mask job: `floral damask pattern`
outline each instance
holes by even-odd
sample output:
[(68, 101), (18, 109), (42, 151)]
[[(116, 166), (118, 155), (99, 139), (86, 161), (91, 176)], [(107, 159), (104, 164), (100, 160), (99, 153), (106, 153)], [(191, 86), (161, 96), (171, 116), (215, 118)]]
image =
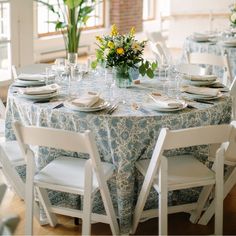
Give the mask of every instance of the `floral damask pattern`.
[[(131, 106), (133, 102), (140, 104), (147, 100), (147, 93), (151, 90), (157, 90), (161, 87), (157, 79), (152, 80), (142, 80), (142, 86), (134, 86), (128, 89), (122, 89), (116, 88), (114, 92), (117, 101), (121, 101), (118, 109), (111, 115), (106, 114), (106, 110), (93, 113), (76, 112), (63, 107), (59, 109), (51, 109), (55, 106), (55, 102), (43, 103), (36, 103), (18, 98), (14, 92), (17, 88), (11, 87), (11, 92), (9, 93), (6, 118), (6, 139), (15, 139), (11, 124), (15, 120), (19, 120), (25, 124), (32, 125), (57, 128), (66, 130), (81, 131), (88, 129), (92, 130), (95, 135), (97, 144), (102, 160), (107, 162), (114, 163), (116, 170), (114, 176), (109, 184), (113, 201), (116, 208), (122, 233), (128, 233), (131, 227), (132, 219), (132, 213), (139, 190), (143, 180), (138, 174), (134, 167), (135, 161), (146, 158), (151, 158), (153, 148), (162, 127), (167, 127), (171, 129), (176, 129), (225, 123), (229, 123), (231, 118), (231, 99), (227, 96), (214, 102), (214, 105), (204, 104), (196, 104), (199, 109), (187, 109), (173, 113), (163, 113), (146, 109), (149, 113), (143, 113), (139, 110), (133, 110)], [(90, 77), (85, 79), (82, 84), (72, 87), (80, 93), (90, 90), (99, 91), (104, 97), (108, 96), (104, 82), (100, 79)], [(59, 155), (69, 155), (71, 154), (60, 150), (40, 148), (36, 151), (38, 158), (38, 168), (42, 168)], [(169, 194), (169, 203), (173, 205), (177, 202), (181, 201), (193, 201), (200, 190), (193, 189), (186, 192), (177, 191)], [(206, 148), (197, 147), (169, 152), (167, 154), (196, 152), (199, 158), (205, 163), (206, 159), (204, 155)], [(157, 202), (155, 193), (151, 192), (146, 208), (156, 207)], [(94, 210), (99, 211), (103, 210), (103, 206), (100, 203), (100, 198), (98, 194), (94, 201)], [(72, 207), (78, 207), (79, 200), (72, 196), (68, 196), (67, 203), (71, 203)], [(52, 193), (51, 201), (58, 202), (62, 197)], [(72, 153), (70, 153), (82, 159), (87, 157)], [(18, 171), (24, 176), (24, 168)], [(143, 86), (149, 87), (145, 90)], [(63, 196), (64, 201), (66, 196)]]

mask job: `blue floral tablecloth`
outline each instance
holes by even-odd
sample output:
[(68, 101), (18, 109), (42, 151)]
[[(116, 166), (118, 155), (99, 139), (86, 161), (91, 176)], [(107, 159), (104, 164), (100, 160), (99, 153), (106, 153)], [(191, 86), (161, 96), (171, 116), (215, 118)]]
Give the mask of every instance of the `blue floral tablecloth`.
[[(17, 88), (12, 86), (9, 93), (7, 106), (6, 121), (6, 138), (9, 140), (15, 139), (11, 124), (15, 120), (19, 120), (25, 124), (76, 131), (82, 131), (89, 129), (93, 131), (95, 135), (98, 148), (103, 161), (115, 163), (116, 169), (113, 179), (109, 182), (113, 202), (117, 212), (122, 233), (128, 233), (131, 227), (132, 221), (132, 214), (140, 187), (143, 181), (142, 177), (138, 175), (134, 167), (135, 162), (140, 159), (147, 158), (151, 158), (152, 152), (160, 131), (161, 127), (167, 127), (171, 129), (176, 129), (192, 127), (225, 123), (229, 123), (231, 118), (231, 99), (226, 96), (214, 102), (214, 105), (196, 103), (195, 106), (199, 109), (193, 109), (187, 108), (181, 111), (165, 113), (150, 110), (144, 105), (148, 98), (148, 92), (155, 90), (160, 90), (161, 86), (157, 79), (150, 80), (144, 79), (140, 85), (133, 86), (127, 89), (113, 88), (114, 103), (119, 101), (119, 108), (111, 115), (106, 114), (106, 110), (92, 113), (78, 112), (70, 110), (64, 107), (57, 109), (52, 109), (61, 101), (53, 101), (46, 103), (35, 103), (25, 99), (19, 98), (16, 94)], [(87, 76), (80, 82), (71, 84), (70, 89), (62, 85), (64, 95), (59, 96), (58, 100), (68, 93), (73, 95), (80, 94), (90, 91), (96, 91), (106, 98), (110, 95), (102, 78), (96, 78), (96, 76)], [(37, 153), (38, 159), (38, 168), (42, 168), (59, 155), (69, 154), (59, 150), (40, 148)], [(170, 195), (170, 204), (174, 204), (177, 201), (191, 201), (195, 200), (196, 190), (189, 190), (184, 192), (178, 191)], [(76, 207), (80, 206), (75, 196), (63, 196), (52, 193), (52, 199), (56, 202), (62, 200), (74, 202), (72, 205)], [(156, 194), (153, 191), (150, 195), (146, 208), (150, 208), (157, 204)], [(94, 202), (94, 210), (98, 211), (102, 209), (99, 196), (96, 196)], [(133, 102), (143, 106), (144, 110), (136, 110), (132, 108)], [(184, 150), (190, 152), (194, 149)], [(199, 152), (198, 153), (199, 158), (202, 158)]]
[[(185, 41), (183, 47), (183, 52), (182, 59), (183, 61), (187, 61), (186, 58), (186, 52), (203, 52), (210, 53), (218, 55), (222, 55), (226, 52), (228, 54), (230, 67), (231, 67), (232, 76), (235, 77), (236, 75), (236, 47), (226, 47), (222, 45), (222, 41), (219, 40), (218, 42), (197, 42), (191, 39), (191, 37), (187, 37)], [(221, 68), (217, 67), (214, 68), (214, 72), (218, 77), (222, 78), (223, 71)]]

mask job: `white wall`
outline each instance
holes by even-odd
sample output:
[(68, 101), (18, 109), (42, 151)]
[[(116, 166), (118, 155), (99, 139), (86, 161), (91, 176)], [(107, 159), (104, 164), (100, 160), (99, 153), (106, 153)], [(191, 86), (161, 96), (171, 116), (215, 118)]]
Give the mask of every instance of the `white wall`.
[(205, 14), (205, 13), (210, 15), (195, 17), (176, 17), (178, 16), (172, 18), (169, 23), (169, 45), (172, 47), (181, 47), (185, 38), (189, 35), (194, 32), (201, 32), (209, 30), (216, 30), (220, 31), (229, 28), (230, 24), (228, 17), (218, 17), (213, 15), (213, 20), (210, 24), (210, 17), (211, 11), (214, 15), (214, 13), (230, 13), (229, 5), (233, 3), (233, 0), (171, 0), (169, 3), (170, 11), (170, 15), (183, 14), (181, 13), (192, 14)]
[(17, 67), (26, 65), (34, 63), (33, 52), (33, 10), (32, 12), (33, 6), (33, 0), (10, 0), (10, 4), (11, 8), (10, 12), (11, 16), (10, 18), (11, 22), (11, 44), (12, 64), (16, 65)]

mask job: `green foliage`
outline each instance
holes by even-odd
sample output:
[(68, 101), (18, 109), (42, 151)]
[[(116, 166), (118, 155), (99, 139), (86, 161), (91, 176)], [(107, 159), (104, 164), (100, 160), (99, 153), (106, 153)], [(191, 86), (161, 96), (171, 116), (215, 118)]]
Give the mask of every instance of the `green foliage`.
[(81, 27), (85, 26), (90, 16), (90, 13), (93, 11), (96, 4), (96, 0), (58, 0), (56, 7), (46, 2), (46, 0), (33, 0), (42, 4), (48, 8), (52, 13), (56, 15), (57, 19), (56, 21), (48, 22), (55, 24), (55, 29), (60, 31), (63, 35), (64, 40), (66, 48), (68, 52), (73, 52), (77, 53), (81, 31)]

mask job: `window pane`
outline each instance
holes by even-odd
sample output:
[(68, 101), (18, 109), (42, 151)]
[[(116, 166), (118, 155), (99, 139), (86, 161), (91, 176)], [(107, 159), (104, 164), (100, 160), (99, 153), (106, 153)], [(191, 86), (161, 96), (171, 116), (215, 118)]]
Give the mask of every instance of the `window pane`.
[(9, 78), (11, 76), (10, 69), (10, 43), (0, 43), (0, 72), (1, 76), (0, 81), (1, 79), (2, 78)]
[(143, 0), (143, 20), (151, 20), (155, 19), (155, 0)]
[(0, 72), (1, 76), (0, 80), (5, 78), (9, 78), (11, 76), (10, 69), (11, 60), (10, 55), (10, 10), (10, 6), (9, 2), (3, 1), (5, 2), (1, 2), (0, 0)]
[[(52, 23), (48, 23), (51, 21), (56, 21), (57, 17), (56, 14), (55, 14), (48, 10), (48, 8), (40, 3), (38, 3), (37, 6), (37, 12), (38, 30), (37, 30), (39, 35), (51, 33), (55, 33), (55, 25)], [(87, 20), (86, 28), (101, 27), (103, 26), (104, 22), (104, 1), (101, 1), (96, 4), (96, 6), (94, 10), (90, 15), (90, 17), (88, 21)], [(56, 10), (58, 10), (58, 0), (45, 0), (48, 1), (46, 2), (54, 6)], [(64, 10), (63, 0), (59, 0), (62, 4), (61, 5)]]
[(9, 28), (10, 30), (9, 21), (10, 23), (9, 18), (9, 3), (5, 2), (1, 2), (0, 0), (0, 40), (8, 40), (10, 39), (10, 35)]

